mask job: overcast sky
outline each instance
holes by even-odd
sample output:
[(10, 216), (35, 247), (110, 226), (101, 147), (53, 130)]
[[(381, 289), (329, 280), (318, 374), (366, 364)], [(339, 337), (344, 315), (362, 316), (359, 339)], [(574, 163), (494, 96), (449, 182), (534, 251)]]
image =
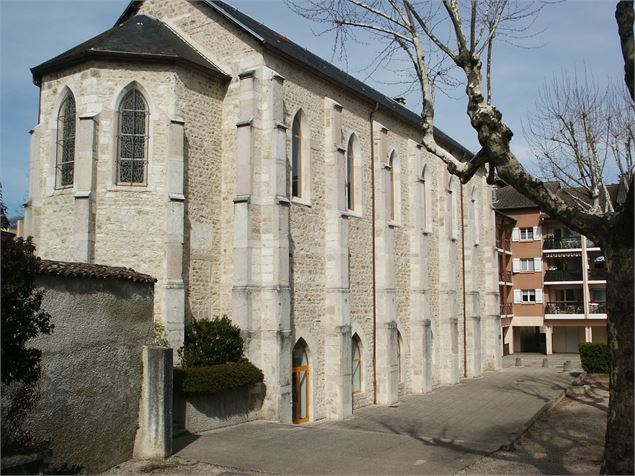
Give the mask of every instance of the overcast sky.
[[(27, 197), (28, 149), (29, 130), (37, 124), (38, 88), (33, 85), (29, 69), (110, 28), (128, 4), (126, 0), (45, 1), (0, 0), (1, 32), (1, 181), (10, 216), (23, 214), (21, 205)], [(533, 30), (541, 33), (528, 44), (541, 46), (530, 49), (522, 49), (502, 44), (495, 50), (493, 73), (494, 81), (494, 104), (502, 111), (504, 119), (515, 133), (512, 149), (524, 163), (530, 165), (530, 155), (523, 136), (521, 123), (535, 100), (539, 87), (555, 73), (587, 67), (602, 81), (621, 81), (623, 68), (614, 16), (615, 1), (586, 1), (579, 0), (547, 5)], [(327, 60), (332, 60), (333, 37), (313, 35), (320, 27), (292, 13), (282, 0), (229, 0), (230, 4)], [(435, 121), (436, 126), (475, 152), (478, 144), (465, 113), (465, 100), (461, 89), (453, 93), (454, 99), (438, 94)], [(354, 45), (349, 52), (348, 66), (333, 60), (339, 67), (364, 80), (367, 75), (363, 70), (374, 53), (372, 46)], [(367, 83), (389, 96), (394, 97), (403, 93), (402, 87), (384, 84), (380, 71), (375, 79), (366, 79)], [(408, 106), (419, 113), (420, 101), (415, 92), (407, 96)]]

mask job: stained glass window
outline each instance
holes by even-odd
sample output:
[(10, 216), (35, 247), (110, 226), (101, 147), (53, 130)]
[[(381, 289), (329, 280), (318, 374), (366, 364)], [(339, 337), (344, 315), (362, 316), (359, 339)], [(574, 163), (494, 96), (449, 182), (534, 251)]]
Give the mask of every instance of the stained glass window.
[(61, 188), (67, 187), (73, 185), (74, 175), (74, 161), (75, 141), (76, 119), (76, 109), (74, 97), (69, 93), (63, 101), (60, 107), (57, 120), (57, 138), (56, 167), (56, 187)]
[(122, 184), (144, 184), (146, 179), (148, 114), (146, 102), (140, 92), (135, 88), (126, 94), (121, 103), (119, 110), (119, 147), (118, 170), (118, 182)]

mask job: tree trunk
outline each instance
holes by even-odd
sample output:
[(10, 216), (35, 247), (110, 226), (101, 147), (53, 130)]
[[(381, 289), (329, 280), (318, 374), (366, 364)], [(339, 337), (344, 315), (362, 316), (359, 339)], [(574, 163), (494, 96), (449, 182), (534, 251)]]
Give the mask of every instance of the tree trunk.
[(625, 213), (617, 226), (612, 228), (610, 237), (602, 244), (607, 264), (608, 273), (607, 290), (607, 317), (610, 370), (610, 385), (609, 404), (604, 459), (602, 467), (602, 474), (634, 474), (634, 413), (633, 402), (634, 370), (633, 340), (634, 336), (633, 217), (633, 194), (632, 189), (627, 198)]

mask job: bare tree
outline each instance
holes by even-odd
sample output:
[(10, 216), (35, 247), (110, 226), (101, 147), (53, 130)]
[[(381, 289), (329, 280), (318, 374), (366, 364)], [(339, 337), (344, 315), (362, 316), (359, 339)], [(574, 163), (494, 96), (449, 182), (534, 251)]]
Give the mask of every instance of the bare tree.
[(525, 135), (536, 159), (543, 178), (549, 180), (557, 180), (570, 189), (576, 189), (576, 193), (565, 191), (579, 208), (605, 214), (615, 212), (607, 187), (607, 178), (617, 175), (628, 183), (632, 180), (634, 171), (633, 154), (635, 146), (635, 105), (628, 98), (623, 84), (617, 86), (613, 84), (603, 88), (592, 74), (585, 70), (583, 73), (557, 75), (540, 89), (534, 110), (529, 115), (525, 127)]
[[(633, 474), (633, 183), (631, 178), (629, 195), (624, 205), (612, 210), (585, 206), (558, 196), (545, 186), (544, 182), (526, 170), (511, 150), (512, 131), (503, 120), (502, 114), (492, 103), (490, 70), (492, 45), (506, 33), (522, 32), (540, 10), (541, 5), (510, 0), (448, 0), (433, 2), (418, 0), (289, 0), (292, 8), (306, 18), (323, 23), (336, 32), (339, 45), (344, 46), (361, 29), (383, 42), (386, 61), (394, 60), (397, 49), (409, 61), (413, 78), (422, 94), (422, 144), (427, 150), (445, 163), (449, 171), (466, 184), (478, 170), (486, 168), (489, 184), (498, 176), (534, 202), (544, 211), (600, 245), (604, 252), (609, 272), (607, 287), (609, 353), (611, 361), (610, 386), (610, 402), (603, 472)], [(456, 158), (436, 142), (433, 133), (434, 111), (434, 88), (440, 72), (448, 69), (438, 68), (439, 56), (452, 64), (464, 82), (468, 117), (480, 143), (480, 150), (466, 161)], [(616, 11), (622, 48), (625, 58), (632, 54), (632, 0), (623, 0)], [(483, 54), (486, 54), (486, 77), (483, 81)]]

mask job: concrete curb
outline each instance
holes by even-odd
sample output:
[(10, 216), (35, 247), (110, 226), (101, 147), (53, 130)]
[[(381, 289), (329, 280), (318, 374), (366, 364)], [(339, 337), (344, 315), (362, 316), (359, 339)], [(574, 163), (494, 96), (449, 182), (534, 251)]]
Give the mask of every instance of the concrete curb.
[(493, 451), (490, 455), (500, 450), (507, 451), (512, 451), (516, 442), (529, 431), (540, 418), (554, 407), (565, 397), (569, 389), (579, 384), (583, 380), (587, 373), (581, 370), (580, 374), (553, 399), (547, 402), (524, 424), (522, 429), (519, 433), (514, 435), (505, 443), (500, 446), (497, 450)]

